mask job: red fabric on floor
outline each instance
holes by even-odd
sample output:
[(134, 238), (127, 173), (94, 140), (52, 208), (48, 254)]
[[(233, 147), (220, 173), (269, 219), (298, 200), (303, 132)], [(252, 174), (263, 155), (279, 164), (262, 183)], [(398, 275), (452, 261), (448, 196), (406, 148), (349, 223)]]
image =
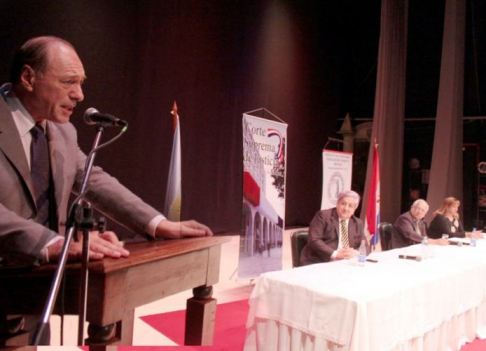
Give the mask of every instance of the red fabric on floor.
[(482, 351), (486, 350), (486, 339), (474, 339), (472, 343), (468, 343), (461, 348), (460, 351)]
[[(216, 310), (215, 333), (214, 331), (213, 347), (200, 347), (188, 346), (176, 349), (195, 350), (242, 350), (244, 344), (246, 333), (245, 325), (249, 309), (248, 300), (243, 300), (222, 304), (218, 304)], [(172, 340), (179, 345), (184, 345), (185, 314), (185, 310), (141, 317), (142, 320), (164, 335)], [(145, 347), (144, 351), (149, 351)]]

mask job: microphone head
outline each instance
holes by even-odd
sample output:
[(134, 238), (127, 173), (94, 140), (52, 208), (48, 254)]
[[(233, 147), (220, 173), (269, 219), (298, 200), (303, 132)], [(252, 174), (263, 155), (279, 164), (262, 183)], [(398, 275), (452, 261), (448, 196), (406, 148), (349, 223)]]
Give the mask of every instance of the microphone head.
[(99, 124), (103, 126), (120, 126), (125, 127), (129, 124), (127, 122), (114, 116), (108, 114), (104, 114), (100, 113), (97, 109), (91, 107), (86, 110), (84, 114), (84, 119), (87, 124), (92, 125)]
[(85, 111), (83, 118), (86, 124), (91, 125), (97, 124), (91, 118), (92, 115), (100, 112), (95, 108), (91, 107)]

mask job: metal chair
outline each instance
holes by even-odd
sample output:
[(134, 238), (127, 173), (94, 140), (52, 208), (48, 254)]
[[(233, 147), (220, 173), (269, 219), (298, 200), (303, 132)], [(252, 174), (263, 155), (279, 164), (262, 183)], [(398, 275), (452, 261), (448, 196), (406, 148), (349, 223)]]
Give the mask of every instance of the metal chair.
[(300, 255), (302, 251), (302, 250), (307, 243), (308, 237), (308, 231), (306, 230), (301, 230), (299, 231), (293, 232), (291, 235), (291, 244), (292, 260), (292, 264), (294, 268), (300, 266)]
[(391, 223), (385, 222), (381, 222), (379, 225), (379, 232), (382, 251), (386, 251), (391, 249), (391, 239), (393, 230), (393, 226)]

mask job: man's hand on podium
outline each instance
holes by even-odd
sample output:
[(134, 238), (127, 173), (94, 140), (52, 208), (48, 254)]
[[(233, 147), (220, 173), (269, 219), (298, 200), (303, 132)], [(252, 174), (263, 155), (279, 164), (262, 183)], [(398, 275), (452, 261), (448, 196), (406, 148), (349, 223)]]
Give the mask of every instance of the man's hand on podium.
[(213, 234), (209, 227), (194, 220), (185, 221), (179, 222), (175, 222), (167, 220), (162, 220), (158, 225), (156, 229), (156, 236), (159, 237), (171, 239), (175, 239), (185, 237), (195, 237), (212, 236)]
[[(89, 247), (89, 260), (99, 260), (105, 257), (117, 258), (129, 256), (129, 251), (123, 248), (123, 242), (119, 241), (114, 232), (108, 231), (101, 233), (97, 231), (90, 232)], [(51, 262), (59, 259), (64, 243), (64, 238), (47, 247), (48, 260)], [(80, 260), (82, 257), (82, 238), (78, 242), (72, 241), (69, 247), (68, 256), (68, 260)], [(82, 237), (82, 232), (78, 233)]]

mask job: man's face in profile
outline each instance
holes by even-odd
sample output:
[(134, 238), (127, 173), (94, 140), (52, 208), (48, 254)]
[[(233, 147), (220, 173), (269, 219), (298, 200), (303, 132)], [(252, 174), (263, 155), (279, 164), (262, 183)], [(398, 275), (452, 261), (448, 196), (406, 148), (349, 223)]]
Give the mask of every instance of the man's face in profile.
[(85, 78), (85, 74), (83, 66), (76, 52), (71, 48), (64, 45), (55, 44), (49, 48), (48, 58), (48, 62), (45, 72), (37, 72), (33, 73), (33, 78), (31, 82), (31, 94), (29, 94), (26, 106), (29, 112), (36, 121), (40, 121), (45, 119), (59, 123), (64, 123), (68, 122), (71, 115), (76, 104), (84, 99), (84, 97), (81, 86)]
[(349, 219), (354, 213), (356, 209), (357, 205), (355, 199), (351, 197), (342, 197), (338, 202), (336, 206), (336, 209), (340, 219), (344, 219), (345, 220)]

